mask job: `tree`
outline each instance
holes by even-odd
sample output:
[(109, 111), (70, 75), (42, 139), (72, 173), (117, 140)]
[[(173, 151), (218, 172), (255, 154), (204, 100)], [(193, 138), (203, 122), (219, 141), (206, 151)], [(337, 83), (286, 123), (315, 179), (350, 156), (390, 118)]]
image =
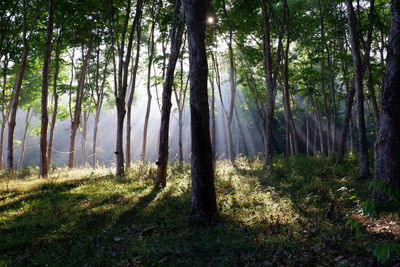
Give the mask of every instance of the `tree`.
[(162, 100), (161, 121), (159, 143), (159, 148), (157, 164), (157, 172), (155, 182), (155, 187), (166, 187), (166, 180), (168, 160), (168, 153), (170, 113), (172, 104), (171, 103), (172, 90), (176, 63), (178, 59), (180, 50), (182, 43), (182, 39), (184, 28), (184, 14), (181, 0), (177, 0), (174, 13), (174, 20), (171, 33), (171, 50), (168, 62), (163, 88)]
[[(125, 51), (125, 38), (128, 31), (128, 26), (131, 9), (131, 0), (128, 0), (125, 13), (125, 17), (121, 34), (118, 47), (118, 58), (119, 56), (117, 79), (115, 79), (116, 84), (115, 93), (115, 98), (117, 110), (117, 124), (116, 147), (116, 175), (119, 177), (123, 177), (125, 173), (124, 162), (123, 139), (124, 125), (124, 121), (126, 113), (126, 98), (128, 86), (128, 73), (131, 57), (134, 35), (141, 18), (142, 10), (142, 1), (138, 0), (134, 20), (129, 33), (128, 44)], [(114, 47), (115, 38), (113, 38), (113, 45)], [(113, 36), (117, 35), (115, 31)], [(114, 58), (114, 65), (115, 63), (115, 56)], [(113, 30), (116, 31), (115, 27)]]
[(74, 111), (71, 118), (71, 128), (70, 126), (71, 133), (70, 138), (69, 157), (69, 161), (68, 166), (70, 169), (74, 168), (75, 160), (75, 143), (77, 131), (79, 127), (81, 121), (82, 105), (84, 96), (84, 92), (86, 79), (86, 74), (88, 66), (90, 56), (93, 48), (92, 40), (92, 36), (85, 55), (84, 45), (82, 43), (82, 50), (81, 48), (82, 58), (82, 63), (81, 70), (79, 76), (78, 84), (76, 92)]
[[(14, 134), (16, 122), (16, 118), (22, 84), (26, 68), (28, 62), (29, 48), (30, 41), (35, 23), (37, 22), (37, 18), (41, 9), (40, 2), (36, 8), (32, 20), (33, 23), (28, 28), (28, 14), (27, 14), (29, 7), (27, 0), (23, 0), (23, 27), (22, 25), (23, 33), (23, 49), (20, 64), (18, 70), (13, 88), (12, 98), (10, 104), (11, 108), (10, 109), (9, 120), (7, 145), (8, 149), (7, 157), (8, 163), (8, 169), (13, 170), (14, 160), (13, 146), (14, 138)], [(32, 32), (28, 35), (29, 30)]]
[(272, 163), (273, 145), (273, 129), (274, 107), (274, 93), (275, 87), (273, 79), (273, 72), (272, 67), (273, 65), (271, 53), (270, 32), (270, 12), (269, 10), (270, 6), (269, 1), (265, 0), (261, 0), (262, 7), (263, 21), (263, 40), (264, 64), (265, 78), (267, 89), (267, 112), (266, 119), (265, 154), (265, 165), (268, 166)]
[[(400, 126), (400, 37), (400, 0), (391, 0), (391, 21), (388, 44), (387, 57), (387, 62), (385, 79), (381, 102), (381, 111), (379, 121), (379, 128), (375, 145), (375, 174), (374, 178), (383, 182), (387, 183), (397, 190), (400, 189)], [(385, 198), (379, 190), (375, 190), (375, 198)]]
[(360, 178), (364, 179), (368, 178), (370, 174), (369, 170), (368, 147), (365, 124), (364, 107), (364, 103), (363, 78), (363, 74), (361, 58), (360, 51), (360, 39), (357, 27), (357, 20), (355, 12), (353, 7), (352, 0), (346, 0), (348, 21), (349, 26), (350, 40), (351, 47), (353, 60), (354, 70), (354, 81), (355, 91), (357, 102), (357, 124), (359, 137), (358, 140), (358, 152), (359, 170), (359, 174)]
[(41, 123), (40, 146), (40, 174), (43, 178), (47, 178), (48, 174), (48, 157), (47, 153), (48, 145), (47, 141), (48, 115), (48, 98), (49, 76), (50, 65), (52, 46), (53, 20), (54, 16), (55, 6), (55, 0), (49, 0), (49, 13), (48, 18), (46, 40), (44, 56), (44, 60), (42, 72), (42, 85), (41, 108)]
[(191, 122), (192, 156), (191, 170), (192, 180), (192, 209), (191, 213), (194, 220), (205, 222), (209, 222), (215, 217), (217, 212), (215, 191), (214, 184), (214, 175), (209, 123), (209, 113), (207, 89), (207, 80), (208, 70), (206, 54), (205, 41), (206, 18), (209, 2), (204, 0), (184, 0), (184, 5), (186, 16), (189, 50), (190, 74), (190, 106)]

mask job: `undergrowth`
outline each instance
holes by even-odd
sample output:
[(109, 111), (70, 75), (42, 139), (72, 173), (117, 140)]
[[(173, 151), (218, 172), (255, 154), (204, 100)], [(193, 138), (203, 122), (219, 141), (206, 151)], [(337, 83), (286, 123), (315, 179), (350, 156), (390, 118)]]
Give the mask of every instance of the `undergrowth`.
[(168, 183), (166, 188), (157, 191), (152, 185), (156, 166), (143, 162), (136, 163), (129, 169), (125, 179), (117, 179), (111, 169), (55, 169), (48, 180), (38, 178), (36, 169), (26, 169), (15, 174), (5, 173), (0, 174), (0, 266), (48, 265), (53, 266), (181, 266), (246, 266), (283, 266), (350, 266), (393, 265), (399, 262), (398, 256), (393, 252), (385, 263), (376, 260), (376, 248), (388, 244), (397, 250), (400, 233), (398, 213), (387, 213), (378, 218), (372, 218), (363, 214), (361, 204), (371, 196), (367, 182), (358, 181), (355, 160), (349, 156), (341, 166), (334, 166), (332, 159), (324, 157), (314, 158), (300, 155), (287, 158), (278, 156), (269, 170), (264, 169), (262, 160), (258, 158), (238, 158), (233, 165), (226, 161), (217, 161), (215, 170), (217, 199), (219, 219), (209, 227), (192, 227), (188, 220), (190, 213), (190, 165), (185, 163), (182, 170), (178, 164), (172, 163), (168, 170)]

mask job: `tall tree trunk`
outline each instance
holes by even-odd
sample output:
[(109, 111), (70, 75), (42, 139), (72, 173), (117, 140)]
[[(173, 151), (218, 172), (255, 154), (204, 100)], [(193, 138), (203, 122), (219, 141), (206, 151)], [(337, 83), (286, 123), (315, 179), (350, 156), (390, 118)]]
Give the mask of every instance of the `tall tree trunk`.
[(131, 75), (131, 79), (130, 83), (131, 83), (129, 96), (127, 104), (127, 123), (126, 146), (126, 164), (127, 168), (129, 168), (131, 163), (131, 132), (132, 128), (131, 123), (131, 116), (133, 99), (136, 85), (136, 81), (139, 64), (140, 55), (141, 35), (141, 22), (140, 24), (141, 19), (139, 19), (136, 30), (137, 34), (136, 47), (136, 53), (135, 60), (132, 73)]
[(59, 63), (60, 58), (61, 50), (62, 39), (61, 34), (60, 32), (57, 41), (55, 60), (55, 68), (53, 80), (53, 108), (50, 125), (49, 138), (47, 154), (48, 164), (49, 168), (51, 165), (52, 153), (53, 149), (54, 137), (55, 126), (57, 121), (58, 108), (58, 104), (59, 96), (57, 90), (57, 84), (59, 71), (60, 67), (60, 61)]
[(148, 56), (149, 63), (148, 61), (147, 80), (147, 105), (146, 109), (144, 125), (143, 134), (142, 150), (141, 155), (141, 161), (145, 160), (146, 153), (147, 139), (148, 126), (152, 100), (151, 87), (151, 68), (153, 63), (154, 51), (154, 37), (155, 23), (156, 22), (152, 21), (150, 34), (149, 41), (149, 47), (148, 51), (149, 57)]
[(85, 109), (82, 115), (82, 127), (80, 128), (81, 130), (81, 139), (82, 157), (82, 166), (85, 166), (87, 161), (86, 145), (87, 141), (88, 123), (89, 116), (89, 112), (86, 110)]
[(14, 160), (13, 146), (14, 138), (14, 134), (16, 122), (16, 118), (19, 101), (20, 94), (25, 71), (26, 69), (29, 51), (29, 40), (27, 37), (27, 19), (26, 0), (24, 2), (23, 28), (23, 50), (21, 59), (21, 63), (18, 69), (15, 82), (14, 84), (12, 97), (11, 102), (11, 107), (9, 121), (8, 129), (7, 150), (8, 148), (7, 155), (7, 165), (8, 169), (13, 170)]
[(264, 67), (265, 77), (267, 89), (267, 104), (266, 127), (265, 150), (265, 161), (264, 159), (265, 166), (270, 166), (272, 162), (273, 150), (273, 128), (274, 106), (274, 94), (275, 86), (273, 81), (272, 64), (271, 48), (270, 39), (270, 17), (269, 4), (267, 0), (262, 0), (263, 26), (263, 47), (264, 61), (263, 59)]
[(175, 94), (175, 98), (178, 108), (178, 121), (179, 131), (178, 135), (179, 141), (178, 139), (179, 153), (179, 168), (182, 172), (183, 170), (183, 123), (184, 123), (183, 119), (185, 103), (186, 95), (187, 87), (188, 89), (189, 75), (188, 77), (185, 84), (184, 83), (183, 75), (184, 71), (183, 64), (183, 58), (184, 48), (186, 41), (186, 37), (185, 39), (181, 55), (180, 66), (180, 85), (179, 94), (175, 88), (174, 92)]
[[(117, 110), (117, 125), (116, 148), (115, 155), (116, 153), (116, 175), (119, 177), (123, 177), (125, 173), (123, 143), (124, 121), (126, 113), (126, 103), (125, 99), (127, 94), (128, 82), (128, 71), (131, 58), (132, 48), (133, 44), (134, 34), (140, 22), (142, 14), (142, 1), (140, 0), (137, 1), (135, 17), (129, 35), (128, 41), (128, 45), (125, 53), (124, 45), (125, 41), (125, 36), (127, 32), (128, 24), (130, 16), (131, 0), (129, 0), (127, 5), (126, 12), (123, 29), (122, 31), (121, 44), (118, 51), (119, 53), (118, 80), (118, 85), (115, 91), (115, 95)], [(133, 87), (133, 83), (131, 82), (131, 83)]]
[[(383, 182), (387, 183), (397, 190), (400, 190), (400, 134), (399, 136), (400, 128), (400, 59), (400, 0), (391, 0), (391, 13), (392, 17), (389, 34), (386, 72), (384, 86), (382, 94), (380, 119), (379, 120), (379, 128), (375, 146), (375, 173), (374, 178)], [(387, 200), (379, 190), (375, 189), (375, 198), (379, 198)]]
[(211, 90), (211, 135), (212, 149), (212, 153), (213, 161), (215, 161), (216, 149), (216, 128), (215, 109), (215, 87), (213, 78), (214, 74), (209, 80), (210, 80)]
[(341, 142), (339, 147), (337, 156), (336, 160), (336, 164), (338, 164), (342, 163), (345, 151), (345, 146), (349, 130), (350, 120), (351, 120), (352, 108), (354, 100), (355, 93), (355, 89), (353, 85), (352, 85), (350, 86), (349, 86), (346, 100), (345, 109), (345, 113), (343, 126)]
[(155, 187), (166, 187), (166, 180), (168, 160), (169, 129), (171, 105), (172, 86), (173, 86), (174, 73), (180, 50), (182, 43), (182, 39), (184, 28), (184, 13), (180, 11), (181, 1), (177, 0), (176, 2), (175, 17), (175, 22), (172, 30), (171, 39), (171, 50), (167, 67), (165, 80), (163, 85), (162, 104), (161, 121), (159, 141), (159, 148), (157, 166), (157, 173), (155, 181)]
[(370, 175), (369, 168), (368, 147), (365, 123), (364, 110), (364, 101), (363, 80), (362, 82), (363, 72), (360, 51), (359, 35), (357, 27), (357, 20), (355, 12), (353, 7), (352, 0), (346, 0), (347, 8), (347, 13), (351, 45), (352, 55), (353, 59), (354, 71), (355, 90), (357, 102), (357, 115), (358, 139), (358, 150), (359, 172), (359, 176), (363, 179), (367, 179)]
[(68, 165), (69, 169), (74, 168), (75, 160), (75, 142), (77, 131), (79, 128), (82, 109), (82, 105), (84, 90), (85, 80), (88, 64), (92, 49), (92, 40), (87, 51), (86, 56), (84, 56), (84, 49), (82, 45), (82, 53), (83, 59), (80, 76), (79, 78), (76, 96), (74, 111), (72, 119), (71, 128), (70, 142), (69, 153), (69, 163)]
[[(95, 110), (95, 115), (93, 129), (93, 133), (92, 154), (92, 167), (95, 168), (97, 167), (97, 144), (98, 126), (100, 119), (101, 111), (104, 99), (104, 90), (107, 77), (107, 66), (109, 62), (109, 58), (111, 55), (111, 49), (109, 53), (106, 57), (106, 60), (104, 65), (103, 74), (103, 78), (102, 83), (100, 87), (99, 88), (96, 82), (96, 91)], [(99, 65), (99, 51), (98, 50), (97, 65)], [(97, 78), (99, 76), (98, 72), (97, 74)]]
[(26, 112), (25, 120), (25, 124), (23, 137), (21, 147), (17, 168), (20, 170), (22, 167), (25, 153), (26, 143), (28, 135), (30, 125), (32, 117), (33, 117), (33, 112), (31, 107), (29, 107)]
[(213, 220), (217, 212), (212, 154), (209, 125), (209, 113), (207, 89), (207, 80), (208, 70), (205, 45), (205, 40), (206, 16), (209, 4), (208, 0), (184, 0), (186, 15), (188, 32), (190, 71), (190, 102), (191, 124), (192, 152), (192, 162), (191, 166), (192, 182), (192, 209), (191, 214), (194, 221), (209, 222)]
[(2, 119), (1, 123), (0, 142), (0, 170), (4, 169), (3, 168), (3, 154), (4, 136), (7, 120), (8, 122), (8, 117), (10, 109), (5, 100), (6, 99), (7, 79), (7, 73), (8, 69), (9, 59), (6, 55), (3, 63), (4, 65), (3, 72), (3, 79), (2, 94), (1, 96), (3, 101), (1, 103), (1, 112)]
[(234, 113), (237, 87), (236, 82), (235, 64), (234, 60), (233, 47), (232, 48), (233, 34), (232, 28), (230, 25), (229, 34), (228, 48), (229, 58), (229, 70), (230, 96), (230, 103), (229, 110), (227, 115), (228, 131), (228, 155), (231, 162), (234, 162), (235, 157), (235, 153), (233, 148), (233, 144), (232, 125)]
[(310, 145), (309, 130), (309, 101), (307, 97), (306, 112), (306, 154), (309, 155), (310, 153), (309, 149)]
[(46, 41), (44, 55), (44, 60), (42, 72), (42, 83), (41, 106), (41, 123), (40, 146), (40, 174), (43, 178), (47, 178), (48, 174), (48, 162), (47, 151), (48, 147), (47, 142), (47, 132), (49, 119), (48, 116), (48, 91), (49, 75), (51, 59), (52, 43), (53, 24), (53, 20), (55, 8), (55, 0), (49, 0), (49, 13), (47, 26)]

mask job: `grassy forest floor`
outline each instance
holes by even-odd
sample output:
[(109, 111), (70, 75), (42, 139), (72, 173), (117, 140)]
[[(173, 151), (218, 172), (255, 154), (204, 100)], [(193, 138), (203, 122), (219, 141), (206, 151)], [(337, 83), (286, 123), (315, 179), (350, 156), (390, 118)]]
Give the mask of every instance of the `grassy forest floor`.
[[(234, 166), (222, 160), (216, 163), (216, 184), (219, 218), (211, 227), (191, 226), (188, 219), (190, 214), (190, 174), (188, 164), (182, 174), (175, 163), (170, 167), (168, 185), (164, 190), (154, 190), (151, 180), (156, 171), (152, 164), (138, 163), (132, 167), (124, 180), (115, 178), (112, 169), (79, 169), (71, 171), (56, 168), (49, 179), (39, 179), (35, 169), (26, 169), (11, 176), (5, 173), (0, 175), (0, 266), (18, 266), (35, 265), (62, 266), (127, 266), (131, 265), (160, 266), (239, 266), (280, 265), (313, 266), (372, 266), (380, 263), (374, 255), (380, 245), (399, 241), (400, 236), (399, 213), (386, 213), (378, 218), (371, 218), (363, 215), (360, 203), (370, 196), (367, 182), (357, 181), (356, 161), (348, 156), (342, 166), (335, 167), (330, 158), (315, 158), (304, 156), (295, 156), (288, 159), (278, 157), (269, 171), (263, 170), (262, 161), (255, 158), (238, 158)], [(399, 262), (398, 256), (391, 252), (390, 259), (383, 265), (393, 265)], [(384, 245), (381, 253), (390, 253), (390, 249), (385, 250)]]

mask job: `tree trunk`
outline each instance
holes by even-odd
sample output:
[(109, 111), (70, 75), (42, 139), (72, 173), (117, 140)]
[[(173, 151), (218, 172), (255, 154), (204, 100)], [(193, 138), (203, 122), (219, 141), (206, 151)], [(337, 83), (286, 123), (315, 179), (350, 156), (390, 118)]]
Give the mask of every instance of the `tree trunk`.
[(180, 11), (181, 1), (177, 0), (175, 12), (176, 21), (172, 30), (171, 49), (163, 87), (162, 102), (161, 121), (159, 141), (159, 149), (157, 165), (157, 173), (155, 181), (155, 187), (165, 187), (166, 185), (167, 166), (168, 162), (169, 128), (171, 105), (172, 86), (173, 86), (174, 73), (180, 50), (182, 43), (182, 39), (184, 27), (184, 13)]
[(341, 143), (340, 144), (336, 160), (336, 164), (338, 164), (342, 163), (345, 152), (345, 146), (349, 130), (350, 120), (351, 120), (352, 108), (354, 100), (355, 90), (353, 85), (352, 84), (348, 90), (345, 107), (345, 113), (343, 126)]
[(155, 22), (153, 21), (152, 20), (151, 29), (149, 40), (149, 47), (148, 51), (149, 55), (148, 60), (149, 60), (148, 64), (147, 77), (147, 104), (145, 117), (143, 133), (142, 151), (141, 156), (141, 161), (145, 160), (146, 153), (147, 139), (148, 126), (152, 100), (151, 87), (151, 68), (153, 63), (154, 51), (154, 38)]
[(352, 53), (354, 69), (355, 92), (357, 101), (357, 115), (358, 139), (358, 151), (359, 171), (359, 175), (361, 179), (367, 179), (370, 175), (369, 169), (368, 148), (364, 112), (364, 100), (363, 83), (362, 79), (363, 75), (362, 65), (360, 53), (360, 49), (359, 36), (357, 26), (357, 20), (355, 12), (353, 7), (352, 0), (346, 0), (347, 8), (347, 13)]
[(4, 135), (7, 121), (8, 121), (9, 110), (9, 105), (6, 105), (6, 101), (4, 101), (6, 97), (7, 77), (7, 73), (9, 60), (7, 56), (5, 56), (3, 72), (3, 84), (2, 97), (3, 101), (1, 103), (1, 108), (2, 114), (1, 112), (2, 119), (1, 123), (0, 144), (0, 170), (4, 169), (3, 168), (3, 155)]
[(26, 143), (28, 135), (30, 124), (33, 114), (33, 112), (31, 107), (30, 106), (26, 112), (25, 123), (23, 138), (21, 146), (21, 151), (19, 157), (17, 168), (20, 170), (22, 167), (23, 162), (25, 153)]
[(42, 178), (47, 178), (48, 174), (48, 162), (47, 151), (48, 147), (47, 142), (47, 132), (49, 120), (48, 115), (48, 89), (50, 66), (51, 60), (52, 42), (53, 24), (53, 20), (55, 8), (55, 0), (49, 0), (49, 13), (47, 25), (46, 41), (44, 55), (44, 60), (42, 72), (42, 83), (41, 106), (41, 123), (40, 146), (40, 174)]
[(81, 128), (81, 139), (82, 157), (82, 166), (85, 166), (87, 161), (86, 145), (87, 139), (88, 126), (89, 112), (86, 110), (85, 109), (82, 115), (82, 124), (83, 124)]
[[(78, 83), (76, 98), (73, 116), (71, 126), (70, 144), (69, 151), (69, 166), (68, 164), (69, 169), (74, 168), (75, 158), (75, 142), (77, 130), (79, 129), (81, 113), (82, 109), (82, 105), (84, 89), (86, 73), (88, 65), (89, 59), (92, 49), (92, 43), (90, 43), (86, 55), (83, 60), (82, 64), (81, 71)], [(84, 50), (82, 46), (82, 57), (84, 54)]]
[[(117, 125), (116, 148), (115, 155), (116, 153), (116, 175), (119, 177), (123, 177), (125, 173), (123, 143), (124, 121), (126, 113), (125, 100), (127, 94), (128, 82), (128, 72), (131, 56), (134, 35), (135, 31), (140, 23), (141, 18), (142, 14), (142, 1), (138, 0), (136, 7), (136, 11), (134, 20), (131, 29), (128, 40), (128, 45), (125, 53), (124, 45), (125, 41), (125, 36), (127, 32), (128, 25), (130, 14), (131, 0), (129, 0), (127, 6), (126, 10), (126, 14), (124, 22), (124, 26), (122, 32), (121, 44), (118, 51), (119, 53), (118, 80), (118, 85), (115, 91), (115, 98), (117, 109)], [(132, 86), (134, 84), (131, 82)]]
[(47, 155), (48, 163), (49, 168), (51, 165), (52, 154), (54, 139), (54, 135), (55, 127), (57, 120), (58, 108), (58, 104), (59, 96), (57, 90), (57, 83), (60, 65), (59, 63), (61, 51), (62, 38), (60, 33), (58, 37), (56, 50), (55, 61), (55, 68), (53, 82), (53, 109), (50, 126), (49, 138)]
[(139, 65), (140, 52), (141, 38), (141, 27), (140, 23), (141, 19), (139, 19), (139, 21), (136, 26), (137, 26), (136, 30), (137, 34), (136, 47), (136, 53), (135, 60), (130, 83), (131, 83), (129, 96), (127, 106), (127, 123), (126, 146), (126, 162), (127, 168), (129, 168), (131, 163), (131, 128), (132, 130), (131, 121), (131, 115), (133, 99), (136, 85), (136, 81), (137, 73)]
[[(391, 13), (392, 17), (389, 35), (387, 55), (387, 62), (385, 79), (381, 103), (381, 110), (379, 122), (379, 128), (375, 145), (375, 173), (374, 178), (388, 184), (398, 191), (400, 188), (400, 134), (399, 136), (400, 128), (400, 50), (400, 0), (391, 0)], [(375, 198), (380, 198), (384, 200), (388, 199), (376, 187), (374, 194)]]
[(234, 162), (235, 157), (235, 153), (233, 147), (232, 125), (234, 113), (237, 87), (236, 85), (236, 81), (235, 66), (233, 50), (232, 43), (233, 38), (233, 34), (231, 26), (230, 25), (229, 36), (228, 46), (229, 56), (229, 71), (230, 93), (231, 91), (230, 100), (230, 104), (227, 116), (228, 130), (228, 155), (231, 162)]
[(273, 81), (272, 64), (271, 48), (270, 39), (270, 17), (269, 4), (267, 0), (262, 0), (263, 26), (263, 47), (264, 61), (263, 59), (264, 67), (265, 77), (267, 89), (267, 106), (266, 127), (265, 150), (265, 158), (264, 162), (265, 166), (269, 167), (272, 163), (273, 145), (273, 128), (274, 106), (274, 96), (275, 86)]
[(209, 124), (209, 113), (207, 89), (207, 80), (208, 70), (205, 45), (206, 14), (208, 9), (209, 1), (199, 0), (185, 0), (185, 7), (188, 32), (189, 50), (190, 72), (190, 102), (191, 124), (192, 152), (192, 163), (191, 167), (192, 177), (192, 209), (191, 214), (193, 220), (208, 223), (215, 218), (217, 211), (215, 190), (214, 183), (214, 175)]
[(24, 28), (23, 45), (23, 49), (21, 63), (19, 67), (13, 89), (13, 93), (11, 102), (11, 106), (9, 122), (8, 129), (8, 138), (7, 143), (8, 147), (7, 160), (8, 160), (7, 165), (8, 169), (13, 170), (14, 157), (13, 148), (15, 126), (16, 124), (16, 118), (19, 101), (19, 98), (21, 90), (22, 83), (25, 71), (27, 65), (27, 61), (29, 52), (29, 41), (26, 36), (26, 15), (24, 12)]

